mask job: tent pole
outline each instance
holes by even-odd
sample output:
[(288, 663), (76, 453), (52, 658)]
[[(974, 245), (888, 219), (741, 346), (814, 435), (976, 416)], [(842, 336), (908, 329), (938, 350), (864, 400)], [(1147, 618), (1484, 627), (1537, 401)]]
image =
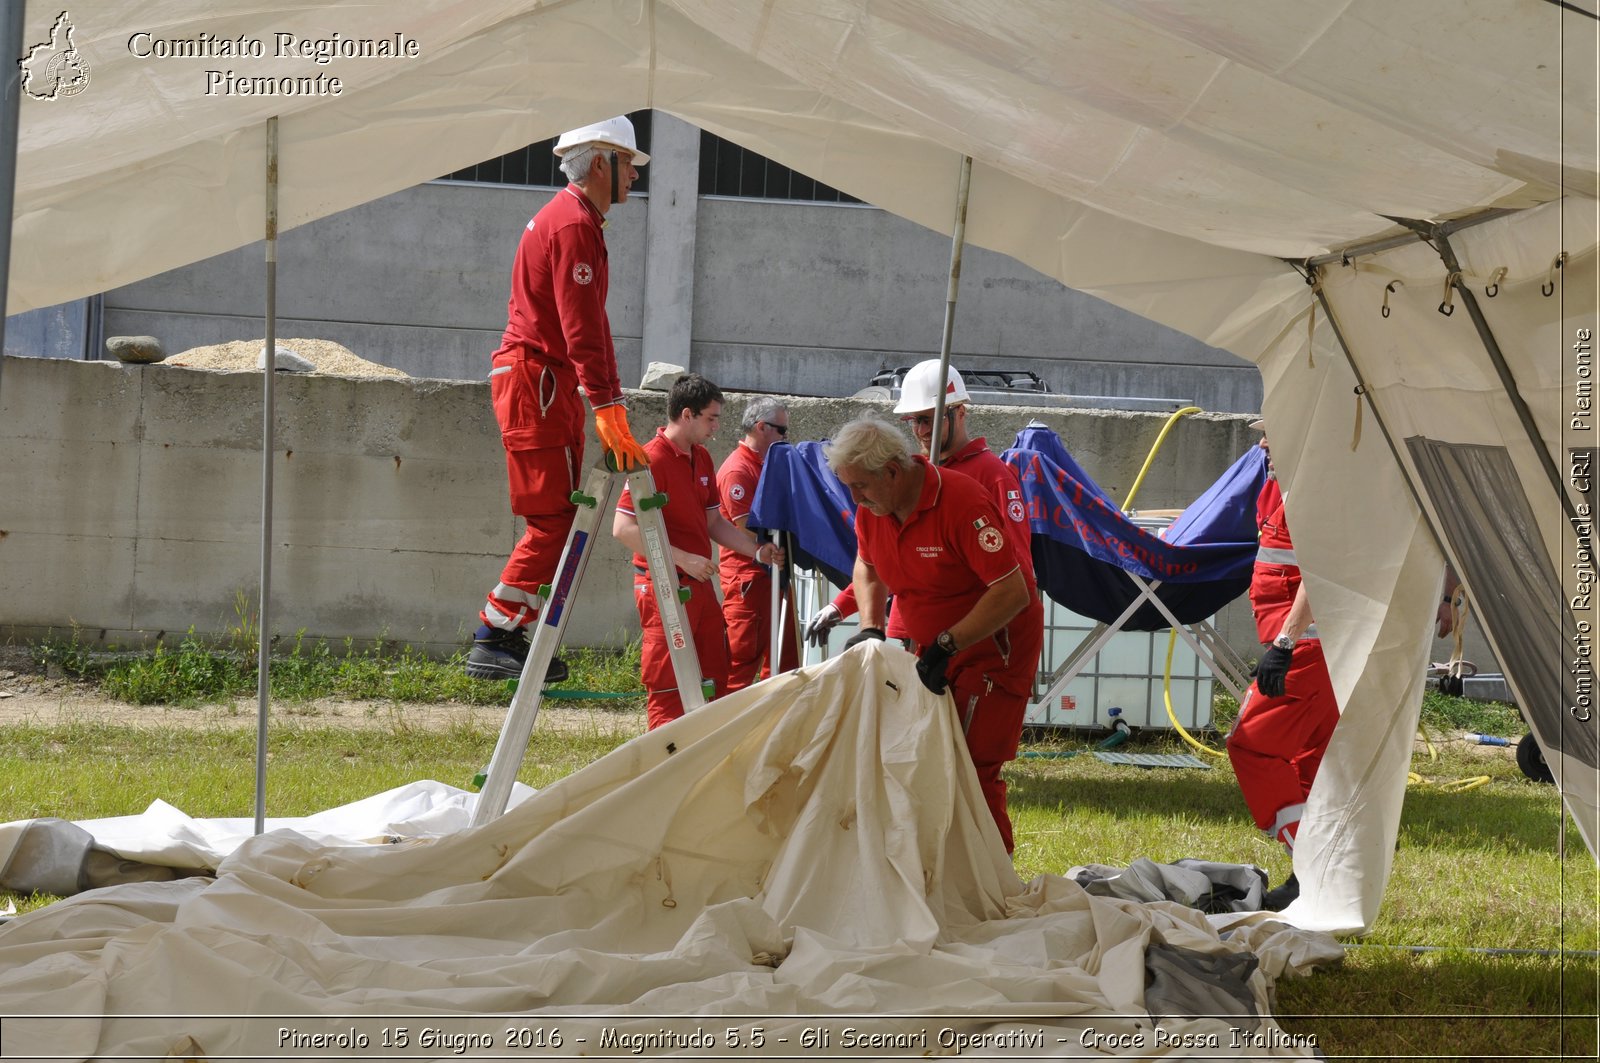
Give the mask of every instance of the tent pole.
[(965, 236), (966, 219), (970, 188), (972, 157), (966, 154), (962, 161), (959, 174), (956, 213), (953, 231), (947, 295), (941, 342), (937, 395), (930, 444), (930, 462), (936, 466), (940, 464), (948, 376), (949, 372), (954, 318)]
[[(1292, 264), (1308, 267), (1315, 267), (1337, 263), (1345, 263), (1364, 256), (1419, 242), (1425, 235), (1414, 230), (1392, 236), (1369, 240), (1339, 248), (1335, 251), (1303, 260), (1294, 260)], [(1492, 208), (1440, 225), (1440, 231), (1447, 234), (1457, 232), (1519, 212), (1524, 208)], [(1399, 224), (1405, 224), (1402, 219), (1385, 216)]]
[(278, 116), (268, 118), (266, 127), (265, 218), (265, 324), (263, 386), (262, 501), (258, 627), (258, 695), (254, 831), (258, 835), (264, 832), (265, 813), (266, 759), (268, 734), (270, 675), (270, 635), (269, 608), (271, 584), (271, 545), (275, 410), (274, 388), (276, 364), (275, 320), (276, 306), (276, 246), (278, 223)]
[[(1443, 539), (1433, 522), (1385, 420), (1344, 337), (1336, 316), (1322, 288), (1319, 284), (1315, 289), (1315, 295), (1326, 316), (1345, 359), (1358, 383), (1357, 392), (1371, 413), (1381, 432), (1412, 497), (1436, 546), (1446, 558), (1451, 557), (1444, 545)], [(1309, 270), (1311, 280), (1315, 281), (1317, 270), (1314, 266)]]
[[(21, 86), (21, 67), (16, 60), (23, 55), (25, 0), (10, 0), (0, 14), (0, 56), (5, 57), (5, 65), (0, 70), (0, 213), (6, 221), (0, 228), (0, 304), (8, 303), (11, 247)], [(5, 313), (0, 309), (0, 367), (3, 363), (5, 327)]]

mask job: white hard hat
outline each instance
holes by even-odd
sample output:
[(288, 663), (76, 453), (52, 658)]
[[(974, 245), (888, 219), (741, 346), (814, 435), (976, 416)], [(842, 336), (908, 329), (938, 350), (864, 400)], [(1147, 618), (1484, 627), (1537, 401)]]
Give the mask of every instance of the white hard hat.
[(648, 163), (650, 156), (638, 150), (633, 123), (625, 116), (619, 116), (563, 133), (554, 148), (554, 154), (559, 157), (564, 155), (570, 150), (591, 144), (596, 144), (632, 153), (632, 165), (642, 166)]
[[(938, 401), (938, 387), (940, 360), (932, 359), (921, 362), (909, 370), (901, 384), (901, 397), (894, 409), (895, 414), (912, 414), (934, 409)], [(946, 408), (970, 402), (970, 397), (959, 372), (952, 366), (949, 370), (944, 391)]]

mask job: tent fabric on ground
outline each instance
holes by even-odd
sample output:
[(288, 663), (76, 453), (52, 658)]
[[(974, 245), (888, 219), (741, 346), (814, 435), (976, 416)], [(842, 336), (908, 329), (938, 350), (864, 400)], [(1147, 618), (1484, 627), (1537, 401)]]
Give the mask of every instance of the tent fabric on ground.
[(0, 1014), (82, 1016), (35, 1025), (7, 1022), (7, 1052), (67, 1057), (270, 1055), (277, 1025), (245, 1021), (247, 1016), (298, 1016), (301, 1029), (320, 1029), (316, 1017), (416, 1016), (415, 1025), (480, 1014), (609, 1016), (626, 1033), (659, 1030), (662, 1015), (727, 1016), (716, 1027), (762, 1025), (768, 1038), (796, 1037), (811, 1015), (840, 1015), (865, 1032), (948, 1027), (966, 1034), (1040, 1031), (1048, 1055), (1158, 1055), (1150, 1012), (1166, 1036), (1211, 1036), (1227, 1047), (1236, 1028), (1259, 1036), (1240, 1056), (1305, 1057), (1270, 1017), (1271, 981), (1339, 960), (1340, 946), (1325, 935), (1295, 930), (1263, 913), (1209, 916), (1181, 905), (1098, 898), (1054, 875), (1019, 881), (987, 811), (949, 698), (930, 695), (917, 680), (912, 657), (897, 646), (877, 643), (739, 692), (626, 744), (484, 825), (403, 844), (347, 845), (284, 829), (250, 839), (222, 861), (214, 879), (104, 887), (27, 914), (0, 931)]
[(787, 532), (795, 565), (820, 571), (838, 588), (851, 583), (856, 554), (854, 519), (856, 508), (847, 490), (830, 468), (823, 454), (825, 444), (809, 441), (793, 445), (776, 443), (767, 451), (748, 523), (754, 528)]
[[(1256, 447), (1245, 453), (1175, 521), (1166, 537), (1141, 526), (1117, 506), (1076, 462), (1058, 436), (1042, 424), (1024, 427), (1003, 459), (1018, 473), (1031, 528), (1034, 565), (1041, 591), (1075, 613), (1112, 625), (1143, 592), (1128, 576), (1128, 572), (1157, 584), (1156, 595), (1182, 624), (1207, 619), (1248, 589), (1257, 547), (1253, 504), (1265, 478), (1265, 455)], [(1148, 601), (1119, 625), (1122, 630), (1164, 631), (1171, 622)]]
[[(1370, 928), (1388, 879), (1445, 556), (1454, 564), (1591, 853), (1600, 827), (1600, 734), (1592, 707), (1592, 650), (1569, 667), (1568, 638), (1594, 622), (1592, 600), (1574, 592), (1593, 583), (1592, 500), (1569, 452), (1592, 456), (1592, 343), (1597, 309), (1596, 16), (1584, 4), (1521, 0), (1350, 0), (1340, 5), (1087, 0), (1083, 3), (674, 0), (420, 0), (400, 6), (331, 0), (293, 10), (179, 0), (152, 6), (88, 0), (73, 4), (74, 45), (92, 76), (73, 96), (22, 100), (10, 311), (86, 296), (261, 239), (267, 118), (279, 115), (279, 223), (286, 229), (611, 115), (655, 107), (894, 214), (948, 234), (954, 229), (962, 158), (972, 158), (964, 237), (1079, 289), (1256, 363), (1296, 544), (1343, 713), (1296, 841), (1302, 897), (1288, 914), (1317, 927)], [(207, 59), (150, 58), (129, 49), (137, 34), (190, 40), (202, 24), (213, 39), (414, 37), (417, 56), (335, 61), (341, 94), (206, 94)], [(228, 62), (239, 77), (306, 77), (313, 64), (268, 52)], [(50, 42), (56, 10), (30, 5), (26, 40)]]

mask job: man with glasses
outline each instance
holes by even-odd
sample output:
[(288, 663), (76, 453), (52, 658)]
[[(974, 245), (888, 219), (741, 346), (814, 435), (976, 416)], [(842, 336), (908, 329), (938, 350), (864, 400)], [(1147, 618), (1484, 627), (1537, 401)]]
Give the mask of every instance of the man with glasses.
[[(661, 511), (680, 586), (690, 590), (686, 610), (703, 677), (713, 682), (717, 698), (728, 692), (728, 657), (724, 617), (712, 581), (718, 568), (711, 558), (711, 543), (761, 564), (783, 564), (784, 553), (776, 544), (759, 542), (753, 533), (728, 521), (722, 514), (714, 464), (705, 446), (719, 426), (723, 395), (718, 386), (696, 373), (679, 376), (668, 393), (668, 422), (644, 448), (655, 485), (669, 499)], [(653, 729), (682, 716), (684, 712), (643, 547), (642, 537), (630, 493), (624, 490), (614, 518), (613, 536), (634, 552), (635, 598), (642, 629), (641, 674), (647, 691), (648, 728)]]
[(857, 503), (856, 526), (858, 546), (853, 585), (860, 599), (862, 628), (852, 642), (885, 638), (886, 596), (896, 596), (891, 619), (918, 654), (917, 677), (931, 693), (951, 696), (980, 787), (1008, 854), (1014, 846), (1002, 768), (1015, 757), (1043, 641), (1038, 592), (1006, 538), (1011, 527), (980, 482), (914, 455), (902, 429), (868, 416), (843, 426), (825, 452), (830, 466)]
[[(641, 468), (648, 460), (629, 430), (606, 308), (609, 274), (603, 230), (608, 209), (624, 201), (648, 155), (638, 150), (632, 123), (624, 116), (563, 133), (553, 150), (571, 183), (551, 199), (525, 227), (514, 259), (506, 329), (489, 374), (492, 400), (506, 455), (512, 513), (523, 518), (527, 527), (486, 600), (465, 669), (475, 679), (519, 677), (528, 651), (527, 626), (538, 618), (540, 585), (551, 584), (577, 509), (572, 500), (583, 464), (585, 417), (580, 385), (595, 413), (596, 432), (616, 469)], [(568, 673), (564, 661), (554, 657), (542, 680), (559, 683)]]
[[(940, 434), (939, 468), (955, 471), (978, 481), (990, 494), (1002, 518), (1005, 537), (1030, 587), (1037, 587), (1031, 553), (1031, 531), (1017, 473), (990, 450), (984, 437), (969, 437), (966, 414), (971, 400), (960, 373), (951, 366), (944, 382), (945, 396), (944, 425)], [(932, 435), (940, 384), (939, 359), (924, 360), (906, 373), (895, 412), (912, 430), (924, 456), (931, 457)], [(854, 588), (845, 588), (832, 602), (817, 613), (806, 626), (807, 639), (821, 646), (829, 630), (857, 610)], [(903, 632), (890, 611), (888, 633), (892, 637), (903, 637)], [(1036, 596), (1032, 608), (1043, 631), (1043, 602)]]
[[(729, 651), (728, 692), (737, 691), (773, 674), (770, 652), (771, 628), (771, 570), (735, 552), (723, 550), (720, 559), (720, 577)], [(745, 529), (767, 451), (788, 434), (788, 410), (782, 402), (770, 397), (759, 397), (748, 404), (740, 421), (745, 434), (716, 473), (723, 516), (735, 526)], [(792, 598), (787, 593), (777, 672), (789, 671), (797, 666)], [(763, 543), (771, 538), (764, 532), (758, 536)]]

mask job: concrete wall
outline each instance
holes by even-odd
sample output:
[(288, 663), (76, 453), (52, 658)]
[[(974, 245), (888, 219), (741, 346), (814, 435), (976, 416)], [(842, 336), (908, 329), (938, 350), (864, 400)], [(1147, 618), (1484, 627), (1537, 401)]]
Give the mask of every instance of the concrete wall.
[[(609, 214), (610, 312), (623, 384), (638, 384), (644, 358), (695, 368), (730, 388), (818, 396), (848, 396), (863, 388), (880, 366), (908, 365), (939, 352), (949, 260), (949, 238), (869, 206), (697, 196), (699, 130), (660, 112), (654, 117), (649, 195), (632, 197)], [(333, 339), (367, 358), (425, 378), (482, 380), (504, 325), (510, 265), (523, 225), (554, 191), (434, 181), (281, 234), (279, 250), (278, 336)], [(965, 254), (952, 347), (958, 367), (1032, 368), (1060, 393), (1191, 399), (1210, 411), (1259, 411), (1262, 388), (1254, 365), (1077, 291), (998, 254), (970, 246)], [(170, 351), (263, 335), (263, 249), (257, 244), (109, 292), (104, 295), (104, 335), (155, 335)]]
[[(78, 625), (87, 639), (126, 645), (187, 631), (220, 633), (237, 623), (236, 596), (255, 597), (259, 574), (261, 475), (261, 375), (107, 363), (8, 357), (0, 367), (0, 637), (29, 637)], [(446, 653), (461, 646), (519, 531), (508, 510), (503, 460), (485, 383), (278, 375), (277, 385), (271, 630), (338, 640), (392, 638)], [(979, 408), (971, 427), (1001, 450), (1032, 414), (1056, 429), (1089, 472), (1115, 497), (1123, 497), (1165, 419), (1159, 415)], [(1245, 417), (1208, 415), (1184, 419), (1169, 438), (1138, 496), (1144, 508), (1177, 507), (1199, 495), (1254, 439)], [(568, 634), (575, 645), (616, 645), (637, 636), (627, 559), (612, 540), (602, 541)], [(869, 405), (854, 400), (802, 399), (791, 404), (791, 440), (823, 438)], [(640, 437), (665, 419), (663, 394), (634, 393), (631, 418)], [(745, 396), (731, 395), (713, 454), (720, 461), (735, 443)], [(1225, 633), (1243, 648), (1254, 647), (1244, 606), (1237, 602), (1224, 616)]]

